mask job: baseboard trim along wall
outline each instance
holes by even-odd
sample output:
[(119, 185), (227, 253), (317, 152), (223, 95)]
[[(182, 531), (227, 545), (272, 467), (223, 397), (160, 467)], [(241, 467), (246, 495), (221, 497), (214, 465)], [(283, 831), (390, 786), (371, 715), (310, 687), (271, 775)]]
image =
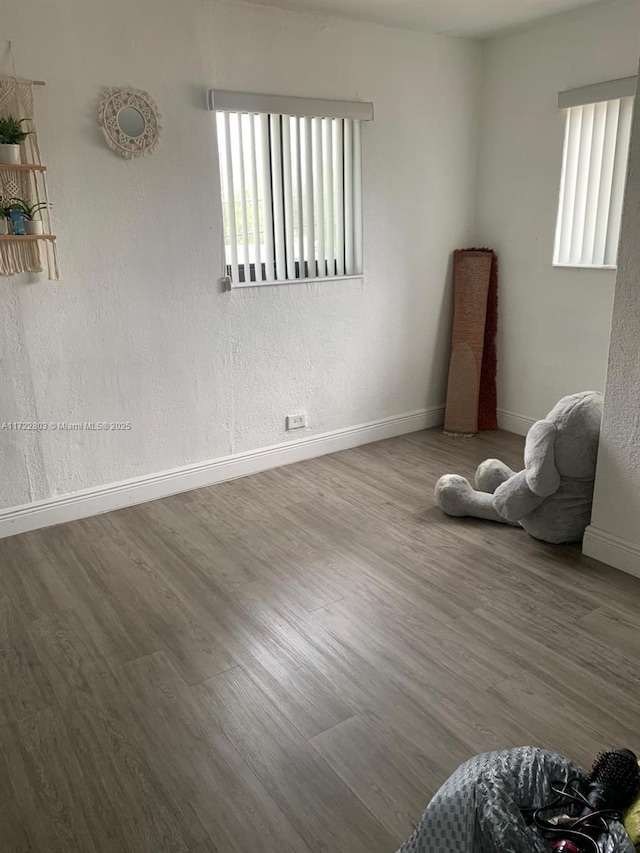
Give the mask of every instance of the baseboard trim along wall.
[(635, 576), (640, 578), (640, 546), (590, 525), (586, 530), (583, 542), (583, 553), (588, 556)]
[(232, 455), (167, 471), (64, 495), (0, 511), (0, 538), (99, 514), (238, 478), (269, 469), (440, 425), (444, 419), (444, 406), (438, 406), (316, 435), (261, 449)]
[(499, 408), (497, 412), (498, 418), (498, 425), (500, 429), (520, 435), (526, 436), (529, 430), (536, 420), (528, 417), (511, 412)]

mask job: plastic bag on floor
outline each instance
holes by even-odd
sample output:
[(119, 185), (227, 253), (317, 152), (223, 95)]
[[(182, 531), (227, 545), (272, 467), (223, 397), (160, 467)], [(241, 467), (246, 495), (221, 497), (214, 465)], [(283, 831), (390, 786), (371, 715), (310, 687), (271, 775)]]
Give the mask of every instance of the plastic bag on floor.
[[(563, 783), (574, 777), (586, 778), (586, 773), (568, 758), (534, 747), (523, 747), (503, 751), (487, 753), (473, 758), (461, 765), (439, 790), (429, 804), (417, 828), (409, 840), (403, 844), (398, 853), (549, 853), (553, 844), (543, 838), (534, 827), (528, 827), (520, 812), (521, 807), (539, 807), (555, 798), (550, 785), (559, 781)], [(601, 853), (634, 853), (635, 849), (621, 823), (610, 822), (610, 832), (602, 835), (598, 842)]]

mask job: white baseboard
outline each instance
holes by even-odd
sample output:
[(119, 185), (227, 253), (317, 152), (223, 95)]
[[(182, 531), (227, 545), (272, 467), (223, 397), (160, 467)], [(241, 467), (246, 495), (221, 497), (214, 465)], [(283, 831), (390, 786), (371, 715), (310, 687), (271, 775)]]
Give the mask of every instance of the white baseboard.
[(498, 425), (500, 429), (520, 435), (526, 436), (529, 430), (536, 420), (528, 417), (511, 412), (499, 408), (497, 412), (498, 418)]
[(640, 546), (590, 525), (585, 532), (583, 543), (583, 553), (588, 556), (635, 576), (640, 578)]
[(0, 538), (99, 514), (245, 476), (265, 470), (440, 425), (444, 419), (444, 406), (438, 406), (313, 436), (257, 450), (232, 455), (147, 476), (140, 477), (0, 511)]

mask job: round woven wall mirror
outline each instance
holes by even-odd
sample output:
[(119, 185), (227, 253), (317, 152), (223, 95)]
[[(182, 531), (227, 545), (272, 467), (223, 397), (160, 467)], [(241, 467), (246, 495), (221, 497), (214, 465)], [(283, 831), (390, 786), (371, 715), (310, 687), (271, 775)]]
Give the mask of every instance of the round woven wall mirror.
[(147, 155), (153, 153), (159, 144), (162, 129), (160, 112), (153, 98), (145, 91), (132, 88), (110, 88), (103, 96), (99, 109), (99, 122), (106, 141), (111, 150), (128, 159)]
[(144, 133), (146, 126), (146, 122), (142, 114), (139, 110), (131, 106), (125, 106), (118, 112), (117, 119), (118, 127), (123, 133), (131, 138), (138, 138)]

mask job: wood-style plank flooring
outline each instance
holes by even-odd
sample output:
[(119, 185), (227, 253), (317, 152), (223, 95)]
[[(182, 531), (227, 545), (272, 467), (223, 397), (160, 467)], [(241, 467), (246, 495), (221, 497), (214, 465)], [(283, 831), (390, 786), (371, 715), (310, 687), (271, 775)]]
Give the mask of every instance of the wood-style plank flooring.
[(449, 471), (470, 475), (483, 458), (496, 455), (521, 468), (522, 440), (502, 432), (462, 441), (429, 430), (118, 512), (0, 541), (0, 851), (17, 853), (392, 853), (413, 828), (431, 795), (460, 761), (483, 750), (532, 743), (558, 750), (588, 765), (599, 748), (622, 745), (638, 748), (640, 581), (582, 557), (578, 548), (546, 547), (515, 528), (444, 517), (433, 503), (436, 476)]

